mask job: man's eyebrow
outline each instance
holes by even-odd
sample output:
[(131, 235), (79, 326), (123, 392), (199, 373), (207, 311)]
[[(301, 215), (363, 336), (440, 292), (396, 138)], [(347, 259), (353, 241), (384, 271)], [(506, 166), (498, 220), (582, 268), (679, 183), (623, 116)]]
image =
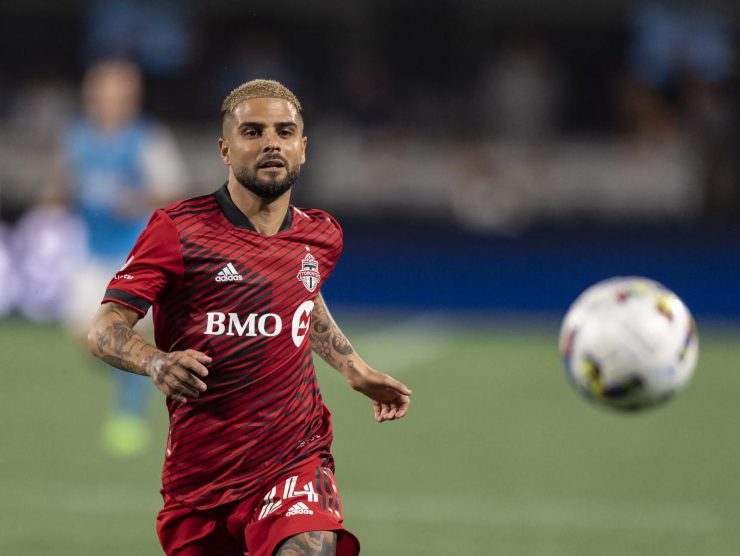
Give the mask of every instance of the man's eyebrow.
[[(249, 127), (250, 128), (262, 129), (267, 128), (268, 124), (261, 122), (246, 121), (239, 124), (238, 127), (240, 129)], [(293, 121), (284, 121), (280, 122), (277, 122), (273, 125), (278, 128), (294, 127), (298, 127), (297, 122)]]

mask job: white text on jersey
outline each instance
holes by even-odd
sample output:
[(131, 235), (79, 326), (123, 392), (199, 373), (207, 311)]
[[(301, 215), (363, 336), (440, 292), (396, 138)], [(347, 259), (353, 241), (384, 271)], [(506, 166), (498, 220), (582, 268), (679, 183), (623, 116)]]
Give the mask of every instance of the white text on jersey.
[(243, 276), (237, 271), (233, 264), (230, 262), (220, 270), (216, 276), (215, 279), (216, 282), (228, 282), (239, 281), (243, 280)]
[(276, 336), (281, 332), (283, 325), (282, 320), (277, 314), (271, 313), (266, 313), (261, 315), (254, 313), (250, 313), (243, 322), (237, 313), (208, 312), (205, 334), (210, 335), (245, 336), (250, 337), (254, 337), (258, 335), (270, 337)]

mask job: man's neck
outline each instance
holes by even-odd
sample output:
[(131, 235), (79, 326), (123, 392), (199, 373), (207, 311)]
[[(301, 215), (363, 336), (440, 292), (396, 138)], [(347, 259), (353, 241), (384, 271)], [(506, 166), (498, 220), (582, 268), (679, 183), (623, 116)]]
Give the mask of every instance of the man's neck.
[(290, 195), (290, 190), (275, 199), (263, 199), (244, 187), (233, 178), (228, 181), (228, 190), (234, 204), (250, 221), (258, 233), (269, 237), (274, 235), (279, 231), (289, 209)]

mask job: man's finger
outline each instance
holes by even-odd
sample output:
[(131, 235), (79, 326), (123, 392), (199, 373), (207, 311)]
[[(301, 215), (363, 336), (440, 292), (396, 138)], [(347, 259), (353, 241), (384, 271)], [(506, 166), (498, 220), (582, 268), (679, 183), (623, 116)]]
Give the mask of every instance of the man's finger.
[(176, 400), (182, 402), (188, 401), (187, 399), (183, 394), (179, 392), (177, 388), (171, 383), (175, 380), (169, 376), (164, 377), (161, 382), (157, 384), (157, 388), (162, 391), (165, 396)]
[(197, 358), (185, 355), (177, 362), (180, 366), (192, 371), (199, 375), (204, 377), (208, 375), (208, 370)]
[(183, 352), (193, 358), (204, 364), (208, 364), (212, 362), (212, 358), (206, 354), (202, 352), (192, 349), (188, 349)]
[(381, 408), (380, 403), (375, 400), (372, 400), (372, 402), (374, 413), (374, 417), (377, 422), (381, 422), (380, 421)]
[(190, 398), (195, 398), (200, 396), (201, 391), (197, 388), (193, 387), (186, 383), (180, 381), (177, 385), (178, 391)]
[(391, 410), (391, 407), (389, 403), (383, 401), (382, 405), (382, 409), (381, 416), (383, 420), (388, 420), (390, 419), (389, 415)]
[(205, 389), (206, 384), (203, 382), (185, 365), (179, 363), (173, 365), (167, 369), (166, 376), (174, 377), (175, 379), (192, 387), (197, 390)]
[(173, 370), (172, 374), (179, 380), (183, 383), (201, 392), (205, 391), (207, 389), (207, 385), (202, 381), (187, 368), (182, 365), (179, 369)]
[(396, 418), (399, 419), (403, 417), (407, 414), (410, 404), (411, 403), (410, 398), (404, 396), (401, 398), (401, 402), (399, 407), (397, 411)]
[(201, 394), (197, 389), (192, 387), (185, 383), (181, 380), (175, 375), (171, 373), (166, 381), (171, 391), (192, 398), (197, 397)]

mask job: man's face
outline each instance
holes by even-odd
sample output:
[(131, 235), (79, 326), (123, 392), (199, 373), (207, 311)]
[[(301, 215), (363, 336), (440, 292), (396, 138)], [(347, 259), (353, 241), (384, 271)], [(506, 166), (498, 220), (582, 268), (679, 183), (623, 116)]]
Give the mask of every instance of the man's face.
[(290, 189), (298, 176), (301, 166), (305, 161), (305, 151), (307, 139), (303, 135), (303, 122), (295, 106), (289, 102), (281, 99), (265, 98), (245, 100), (237, 106), (232, 117), (227, 117), (224, 124), (223, 137), (218, 141), (222, 158), (225, 164), (229, 165), (237, 181), (243, 186), (260, 197), (266, 199), (275, 199)]
[(87, 73), (83, 82), (83, 97), (86, 111), (88, 115), (96, 124), (104, 129), (116, 129), (132, 119), (139, 113), (142, 90), (141, 76), (136, 66), (129, 62), (123, 61), (111, 61), (102, 63), (91, 68)]

